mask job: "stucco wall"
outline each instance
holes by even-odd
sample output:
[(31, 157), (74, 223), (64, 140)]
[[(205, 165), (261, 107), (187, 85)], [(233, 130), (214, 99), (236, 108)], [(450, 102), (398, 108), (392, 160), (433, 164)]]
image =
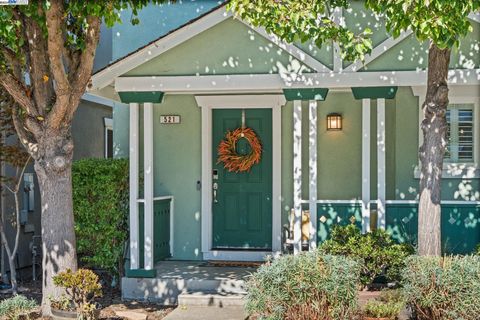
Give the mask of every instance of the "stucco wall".
[(104, 148), (105, 144), (104, 118), (112, 118), (112, 108), (110, 107), (83, 100), (80, 105), (75, 114), (72, 127), (72, 133), (74, 141), (74, 159), (91, 158), (103, 158), (105, 150)]
[(121, 14), (122, 24), (117, 24), (112, 28), (113, 46), (113, 61), (128, 54), (174, 29), (203, 14), (221, 3), (221, 1), (215, 0), (183, 0), (173, 4), (165, 4), (161, 5), (151, 4), (139, 12), (138, 17), (140, 21), (139, 25), (132, 26), (130, 22), (132, 15), (131, 9), (122, 10)]
[(293, 58), (286, 52), (253, 31), (239, 20), (228, 19), (220, 23), (159, 56), (126, 73), (127, 76), (166, 75), (207, 75), (265, 73), (278, 73), (291, 72), (299, 73), (311, 71), (304, 64)]

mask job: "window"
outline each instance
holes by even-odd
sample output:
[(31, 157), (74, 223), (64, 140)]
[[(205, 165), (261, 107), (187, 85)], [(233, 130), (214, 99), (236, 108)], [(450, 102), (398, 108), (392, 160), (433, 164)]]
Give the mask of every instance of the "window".
[(456, 163), (470, 163), (474, 162), (474, 146), (475, 142), (474, 135), (474, 129), (473, 125), (474, 123), (473, 104), (450, 104), (448, 108), (446, 116), (448, 125), (447, 134), (447, 146), (445, 156), (445, 162)]
[(104, 148), (105, 152), (105, 158), (113, 158), (113, 120), (110, 118), (104, 118), (105, 136), (105, 144)]

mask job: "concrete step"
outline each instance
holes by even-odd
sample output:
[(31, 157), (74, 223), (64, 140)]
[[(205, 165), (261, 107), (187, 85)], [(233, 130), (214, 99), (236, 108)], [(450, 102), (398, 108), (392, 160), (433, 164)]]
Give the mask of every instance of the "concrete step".
[(210, 293), (206, 292), (188, 292), (178, 295), (178, 306), (203, 306), (216, 307), (239, 306), (243, 306), (245, 294), (222, 294), (214, 292)]
[(232, 306), (220, 308), (218, 307), (187, 306), (179, 306), (165, 317), (164, 320), (213, 320), (211, 319), (220, 320), (242, 320), (247, 319), (245, 313), (243, 306)]
[(154, 302), (166, 305), (175, 305), (178, 303), (177, 299), (180, 294), (188, 292), (197, 292), (223, 294), (238, 294), (242, 295), (246, 293), (245, 284), (244, 280), (222, 278), (220, 279), (190, 279), (168, 278), (122, 278), (122, 298), (126, 300), (140, 300)]

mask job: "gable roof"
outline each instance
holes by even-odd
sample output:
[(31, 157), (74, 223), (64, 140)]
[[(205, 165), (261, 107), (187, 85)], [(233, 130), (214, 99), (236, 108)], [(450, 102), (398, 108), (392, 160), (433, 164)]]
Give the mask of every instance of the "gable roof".
[[(139, 65), (162, 53), (167, 50), (161, 50), (159, 42), (166, 39), (170, 39), (178, 44), (188, 39), (231, 16), (226, 13), (224, 8), (227, 3), (223, 3), (219, 5), (178, 27), (171, 30), (152, 41), (122, 57), (115, 60), (95, 72), (92, 77), (92, 85), (91, 89), (95, 89), (105, 87), (114, 77), (126, 72)], [(120, 64), (126, 62), (128, 63), (128, 68), (122, 68)], [(181, 37), (181, 41), (174, 41), (173, 37)], [(208, 17), (204, 23), (201, 23), (204, 18)], [(192, 29), (190, 36), (186, 33)], [(146, 52), (147, 57), (143, 58)], [(179, 33), (182, 29), (184, 31), (179, 34)], [(155, 52), (149, 51), (154, 50)]]
[[(116, 78), (122, 75), (148, 61), (149, 61), (174, 47), (192, 38), (208, 29), (233, 16), (231, 13), (225, 10), (225, 2), (205, 13), (172, 30), (132, 52), (112, 62), (103, 68), (95, 72), (88, 90), (90, 91), (104, 88), (111, 84)], [(249, 27), (260, 35), (287, 52), (287, 53), (301, 61), (315, 72), (325, 73), (326, 72), (356, 72), (363, 68), (365, 65), (381, 56), (386, 52), (412, 34), (410, 30), (403, 33), (397, 38), (388, 38), (373, 49), (372, 53), (366, 56), (365, 62), (356, 62), (346, 67), (342, 70), (341, 64), (332, 69), (326, 66), (306, 52), (294, 45), (283, 42), (273, 35), (268, 34), (263, 28), (256, 28), (244, 23)], [(473, 13), (468, 16), (473, 22), (479, 22), (479, 13)], [(334, 59), (341, 60), (338, 51), (334, 50)]]
[[(225, 7), (226, 3), (223, 3), (204, 14), (176, 28), (123, 57), (116, 60), (94, 73), (89, 90), (94, 90), (103, 88), (109, 85), (115, 78), (160, 55), (166, 51), (192, 38), (206, 30), (233, 16), (231, 13), (226, 11)], [(331, 69), (304, 51), (292, 44), (285, 43), (274, 36), (269, 34), (262, 28), (255, 28), (245, 23), (250, 28), (257, 32), (257, 33), (302, 62), (316, 72), (328, 72), (332, 71)]]

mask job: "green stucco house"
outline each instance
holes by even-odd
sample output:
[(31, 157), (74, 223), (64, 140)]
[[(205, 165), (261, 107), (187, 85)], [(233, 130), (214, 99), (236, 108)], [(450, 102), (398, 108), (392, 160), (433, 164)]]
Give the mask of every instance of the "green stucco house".
[[(158, 8), (151, 5), (140, 13), (141, 24), (137, 27), (123, 25), (112, 28), (114, 61), (93, 75), (89, 94), (114, 100), (114, 149), (117, 156), (130, 158), (130, 237), (128, 278), (154, 277), (157, 262), (164, 259), (258, 261), (269, 255), (281, 254), (289, 243), (295, 252), (312, 249), (327, 237), (332, 225), (355, 223), (366, 232), (372, 227), (386, 228), (399, 241), (416, 242), (419, 174), (418, 149), (422, 139), (419, 126), (426, 87), (427, 43), (419, 43), (410, 31), (394, 39), (386, 31), (382, 20), (365, 11), (361, 2), (352, 2), (352, 9), (337, 13), (351, 29), (369, 26), (374, 30), (374, 49), (364, 62), (350, 63), (341, 59), (333, 43), (320, 48), (310, 43), (283, 43), (260, 28), (254, 28), (234, 17), (214, 1), (202, 1), (195, 6), (188, 2)], [(480, 240), (480, 16), (472, 14), (473, 31), (452, 54), (450, 75), (449, 140), (443, 175), (442, 232), (444, 253), (470, 253)], [(261, 144), (261, 160), (245, 172), (229, 172), (219, 160), (219, 146), (228, 132), (239, 128), (252, 128)], [(301, 239), (301, 211), (310, 213), (306, 239)], [(240, 139), (236, 145), (237, 153), (247, 155), (253, 146)], [(295, 217), (291, 239), (285, 233), (291, 216)]]

